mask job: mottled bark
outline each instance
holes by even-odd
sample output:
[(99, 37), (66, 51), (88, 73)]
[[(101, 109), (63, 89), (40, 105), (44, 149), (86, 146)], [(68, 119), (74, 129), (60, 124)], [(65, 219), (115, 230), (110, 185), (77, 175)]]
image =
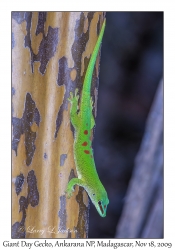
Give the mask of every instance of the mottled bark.
[[(12, 12), (12, 238), (86, 238), (88, 234), (89, 201), (86, 193), (82, 188), (76, 187), (72, 199), (67, 199), (65, 195), (65, 190), (69, 179), (77, 175), (74, 162), (73, 150), (74, 132), (70, 122), (69, 109), (70, 111), (70, 105), (67, 99), (72, 91), (78, 88), (81, 94), (83, 81), (90, 56), (96, 42), (104, 17), (104, 12)], [(92, 96), (95, 102), (98, 84), (99, 58), (98, 58), (93, 76), (92, 89)]]

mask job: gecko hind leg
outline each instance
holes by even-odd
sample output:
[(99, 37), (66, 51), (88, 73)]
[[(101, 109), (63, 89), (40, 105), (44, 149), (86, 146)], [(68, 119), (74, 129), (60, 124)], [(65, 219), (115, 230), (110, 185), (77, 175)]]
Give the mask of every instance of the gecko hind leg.
[(71, 104), (70, 113), (70, 118), (73, 126), (76, 127), (78, 126), (78, 116), (77, 112), (78, 108), (78, 99), (79, 101), (78, 89), (75, 89), (75, 92), (74, 97), (72, 92), (70, 92), (70, 96), (68, 99), (68, 100)]

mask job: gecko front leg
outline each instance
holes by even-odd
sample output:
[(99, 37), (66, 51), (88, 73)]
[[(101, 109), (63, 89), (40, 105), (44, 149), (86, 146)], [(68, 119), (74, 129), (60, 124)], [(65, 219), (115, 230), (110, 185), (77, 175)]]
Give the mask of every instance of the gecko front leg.
[(69, 182), (66, 189), (67, 198), (70, 198), (72, 195), (74, 191), (74, 186), (77, 185), (84, 187), (85, 183), (80, 179), (76, 178), (72, 178)]

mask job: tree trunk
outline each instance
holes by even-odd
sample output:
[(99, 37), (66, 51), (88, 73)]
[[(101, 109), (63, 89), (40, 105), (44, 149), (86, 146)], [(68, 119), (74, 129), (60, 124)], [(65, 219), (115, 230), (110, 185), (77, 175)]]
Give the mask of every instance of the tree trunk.
[(123, 211), (119, 224), (117, 229), (116, 238), (163, 238), (163, 82), (161, 82), (158, 89), (153, 106), (150, 112), (147, 123), (145, 134), (139, 151), (135, 163), (135, 167), (133, 175), (131, 179), (127, 194)]
[[(104, 17), (104, 12), (12, 12), (12, 123), (13, 127), (12, 154), (12, 238), (87, 238), (88, 232), (89, 200), (87, 194), (82, 187), (76, 187), (72, 198), (67, 199), (65, 195), (65, 191), (68, 181), (73, 177), (77, 175), (74, 161), (73, 150), (74, 132), (71, 124), (69, 115), (70, 105), (67, 99), (72, 92), (78, 87), (81, 94), (83, 81), (89, 60), (97, 39)], [(97, 96), (99, 61), (99, 56), (94, 70), (91, 95), (96, 103)]]

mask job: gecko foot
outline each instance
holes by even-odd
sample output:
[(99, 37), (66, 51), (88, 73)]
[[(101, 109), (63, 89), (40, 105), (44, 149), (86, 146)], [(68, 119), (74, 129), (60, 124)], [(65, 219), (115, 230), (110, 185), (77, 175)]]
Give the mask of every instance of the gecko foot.
[(68, 199), (71, 198), (72, 194), (73, 196), (74, 188), (70, 187), (72, 188), (68, 187), (67, 188), (65, 192)]
[(79, 95), (78, 94), (78, 90), (76, 87), (75, 92), (75, 93), (74, 97), (72, 92), (70, 92), (70, 97), (67, 99), (71, 102), (69, 103), (78, 103)]

